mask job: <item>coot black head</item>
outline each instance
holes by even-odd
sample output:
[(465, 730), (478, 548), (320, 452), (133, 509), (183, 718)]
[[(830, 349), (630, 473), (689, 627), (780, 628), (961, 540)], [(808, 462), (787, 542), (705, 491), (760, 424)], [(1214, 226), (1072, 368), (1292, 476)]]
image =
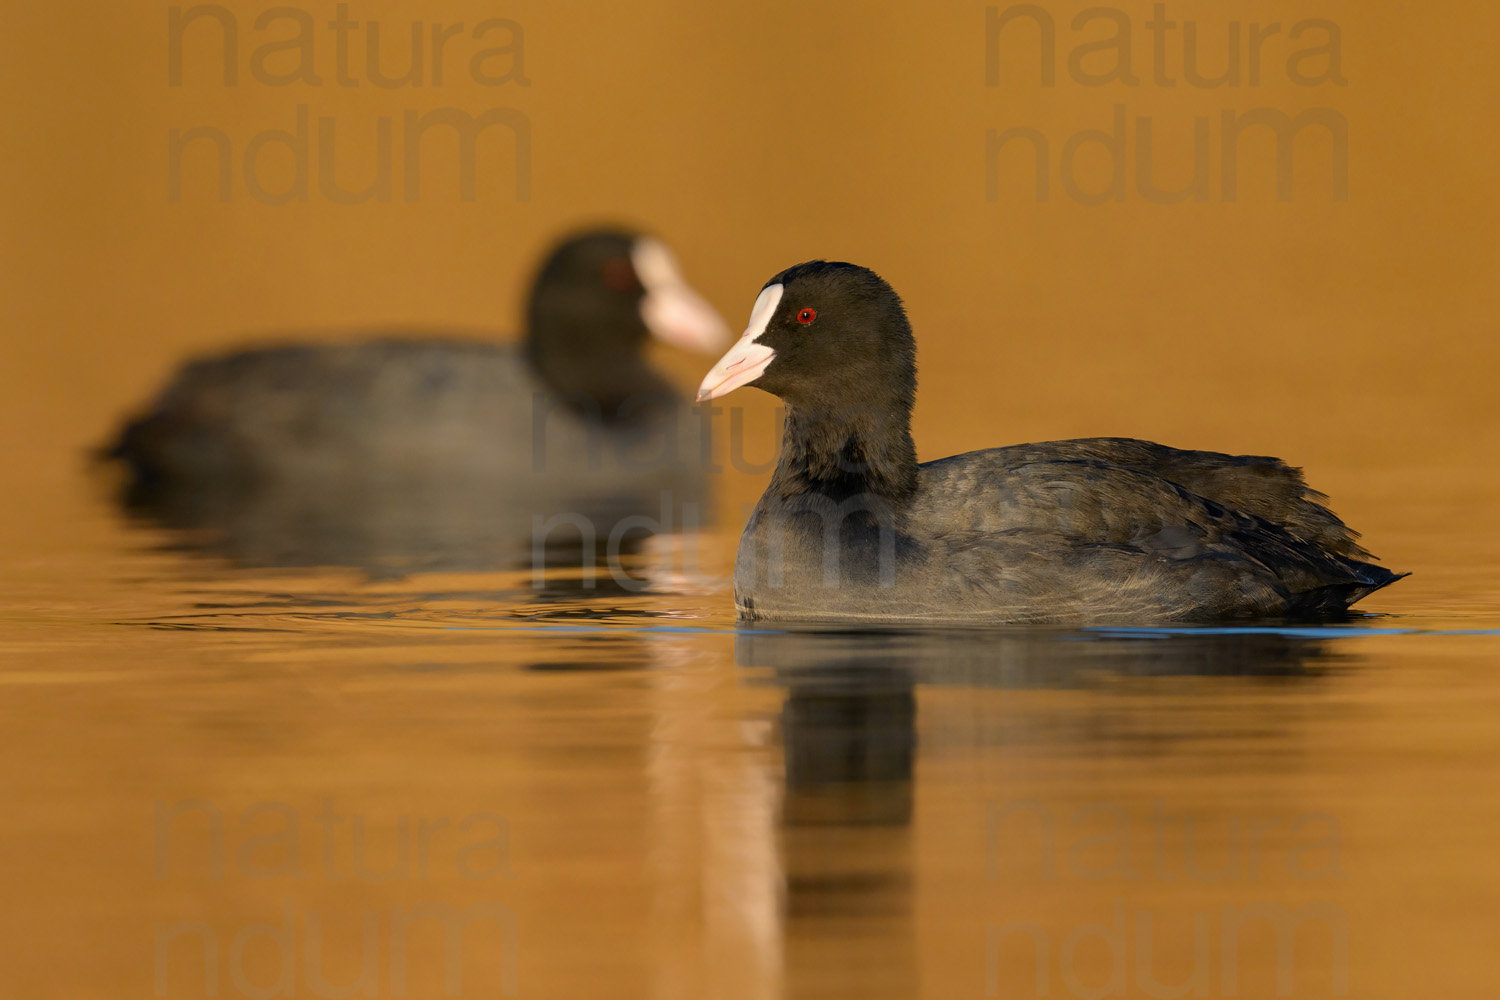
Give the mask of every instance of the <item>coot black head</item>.
[(769, 491), (782, 496), (815, 496), (837, 501), (860, 495), (875, 495), (899, 502), (911, 496), (917, 482), (917, 464), (909, 427), (916, 386), (915, 342), (899, 296), (884, 280), (866, 268), (840, 262), (813, 261), (789, 268), (770, 280), (760, 291), (744, 335), (704, 378), (697, 400), (715, 399), (741, 386), (752, 385), (779, 396), (787, 404), (782, 454)]
[(771, 392), (798, 409), (830, 410), (869, 408), (909, 412), (914, 402), (916, 379), (914, 339), (899, 296), (883, 279), (869, 269), (842, 262), (813, 261), (788, 268), (767, 282), (756, 301), (744, 336), (705, 378), (698, 394), (699, 401), (718, 397), (747, 384)]
[(669, 249), (658, 240), (622, 229), (597, 229), (565, 237), (545, 259), (536, 276), (527, 312), (526, 355), (540, 375), (558, 391), (594, 396), (607, 405), (614, 396), (626, 396), (644, 362), (643, 351), (648, 335), (675, 346), (707, 352), (719, 349), (729, 336), (721, 317), (685, 282)]

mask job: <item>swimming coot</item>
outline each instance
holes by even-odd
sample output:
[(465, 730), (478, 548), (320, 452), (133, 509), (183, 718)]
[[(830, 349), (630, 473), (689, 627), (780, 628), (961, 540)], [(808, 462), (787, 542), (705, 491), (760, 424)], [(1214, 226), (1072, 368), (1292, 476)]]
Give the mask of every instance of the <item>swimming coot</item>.
[(127, 466), (126, 504), (169, 525), (213, 528), (211, 547), (245, 562), (276, 565), (385, 564), (419, 568), (463, 568), (526, 564), (531, 552), (604, 544), (623, 522), (634, 538), (655, 528), (691, 527), (705, 506), (704, 437), (696, 410), (646, 359), (648, 335), (682, 348), (719, 351), (730, 337), (719, 315), (685, 283), (666, 245), (630, 231), (587, 231), (564, 240), (546, 257), (534, 279), (520, 347), (459, 338), (394, 334), (345, 342), (291, 343), (210, 356), (185, 365), (143, 416), (128, 423), (105, 453)]
[(745, 620), (1084, 623), (1197, 622), (1335, 614), (1400, 576), (1378, 566), (1296, 470), (1273, 458), (1180, 450), (1134, 439), (1102, 438), (1049, 442), (978, 451), (918, 465), (909, 426), (916, 385), (915, 342), (896, 291), (872, 271), (851, 264), (814, 261), (784, 270), (762, 287), (743, 337), (706, 376), (697, 397), (702, 402), (749, 384), (781, 397), (787, 410), (779, 463), (743, 534), (735, 569), (736, 606)]

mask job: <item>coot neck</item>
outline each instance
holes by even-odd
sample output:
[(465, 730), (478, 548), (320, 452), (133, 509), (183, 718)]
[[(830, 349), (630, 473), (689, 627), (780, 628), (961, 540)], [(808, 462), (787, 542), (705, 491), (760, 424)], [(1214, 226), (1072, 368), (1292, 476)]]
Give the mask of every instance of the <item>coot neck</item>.
[(644, 355), (644, 331), (640, 336), (601, 328), (598, 322), (571, 323), (556, 321), (532, 323), (522, 351), (528, 363), (544, 385), (574, 409), (591, 410), (597, 405), (599, 415), (607, 422), (630, 422), (658, 409), (673, 394), (670, 385), (651, 369)]
[(881, 497), (900, 508), (910, 501), (916, 490), (918, 478), (916, 452), (910, 432), (910, 412), (897, 400), (886, 406), (873, 404), (859, 408), (797, 405), (787, 402), (783, 441), (779, 461), (766, 495), (786, 499), (813, 494), (837, 503), (863, 494)]

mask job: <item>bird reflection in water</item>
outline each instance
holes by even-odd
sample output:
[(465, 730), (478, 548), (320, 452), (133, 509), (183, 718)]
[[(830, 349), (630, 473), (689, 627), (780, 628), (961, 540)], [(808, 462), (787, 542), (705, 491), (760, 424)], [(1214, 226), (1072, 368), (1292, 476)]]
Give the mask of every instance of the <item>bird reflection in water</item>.
[[(919, 718), (918, 688), (1022, 689), (1085, 688), (1101, 683), (1150, 685), (1152, 677), (1251, 678), (1294, 681), (1315, 677), (1327, 669), (1332, 658), (1322, 642), (1293, 630), (1249, 630), (1231, 635), (1206, 631), (1009, 629), (1000, 630), (835, 631), (741, 631), (736, 641), (736, 662), (786, 689), (780, 720), (786, 775), (780, 831), (784, 877), (783, 980), (790, 996), (909, 997), (921, 994), (915, 909), (914, 828), (919, 730), (946, 743), (954, 739), (941, 718)], [(1099, 751), (1131, 753), (1135, 744), (1113, 740), (1116, 727), (1097, 706), (1080, 710), (1091, 717), (1027, 734), (1022, 739), (1072, 743), (1096, 741)], [(988, 744), (1010, 742), (1006, 733), (977, 732), (969, 737)]]

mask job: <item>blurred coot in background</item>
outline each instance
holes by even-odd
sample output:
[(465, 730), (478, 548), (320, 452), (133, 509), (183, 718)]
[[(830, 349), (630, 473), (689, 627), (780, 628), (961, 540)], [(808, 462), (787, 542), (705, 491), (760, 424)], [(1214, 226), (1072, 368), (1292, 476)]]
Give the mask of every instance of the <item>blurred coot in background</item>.
[(593, 229), (565, 237), (542, 261), (532, 285), (523, 340), (516, 346), (409, 331), (343, 342), (289, 342), (210, 356), (187, 363), (142, 414), (127, 423), (104, 454), (127, 468), (122, 500), (128, 508), (170, 527), (203, 529), (209, 547), (254, 565), (354, 565), (369, 568), (478, 568), (526, 563), (536, 550), (557, 560), (588, 547), (630, 546), (649, 533), (701, 526), (706, 517), (706, 428), (680, 392), (650, 364), (645, 351), (649, 337), (690, 350), (713, 351), (727, 343), (727, 329), (716, 311), (685, 282), (669, 249), (657, 239), (623, 229)]

